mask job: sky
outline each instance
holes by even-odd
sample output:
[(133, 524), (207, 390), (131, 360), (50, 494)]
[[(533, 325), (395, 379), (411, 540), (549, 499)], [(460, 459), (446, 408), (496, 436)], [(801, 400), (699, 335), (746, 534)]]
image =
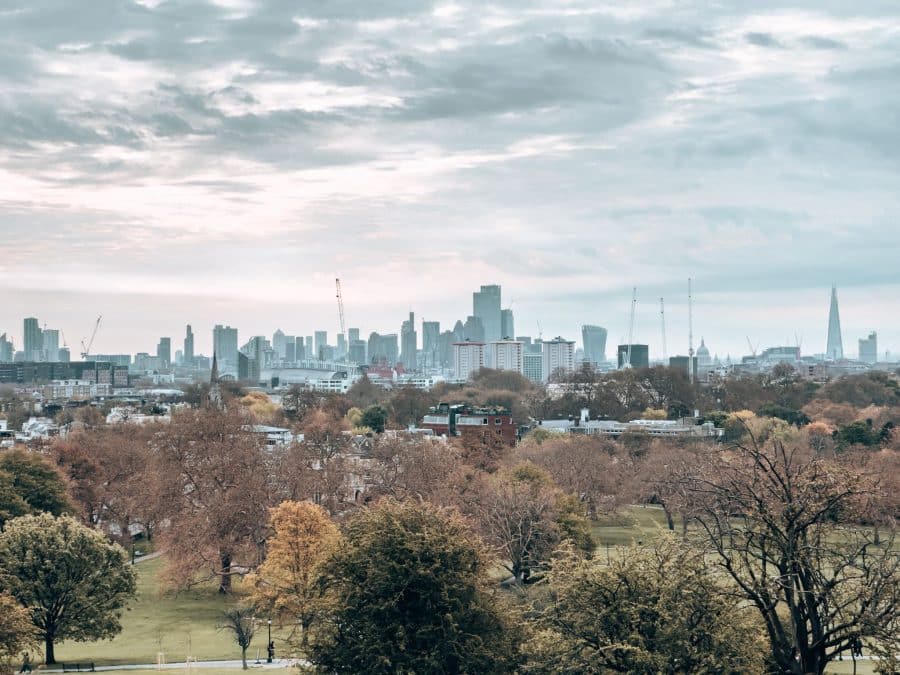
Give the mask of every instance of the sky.
[(481, 284), (500, 283), (520, 334), (579, 338), (582, 323), (607, 326), (611, 345), (627, 336), (632, 288), (637, 287), (634, 339), (662, 355), (660, 297), (664, 297), (668, 355), (688, 351), (687, 278), (693, 278), (695, 347), (702, 335), (714, 355), (746, 355), (748, 345), (801, 344), (804, 353), (824, 352), (831, 284), (838, 284), (845, 352), (856, 353), (856, 339), (878, 330), (880, 352), (900, 350), (900, 7), (896, 1), (517, 0), (305, 0), (7, 0), (0, 5), (0, 325), (21, 349), (23, 317), (35, 316), (77, 345), (102, 313), (95, 353), (154, 351), (159, 336), (172, 335), (175, 349), (189, 322), (197, 335), (197, 350), (210, 353), (213, 323), (237, 325), (241, 340), (279, 328), (292, 335), (339, 329), (334, 280), (342, 279), (348, 326), (396, 333), (409, 310), (446, 328), (472, 312), (472, 294)]

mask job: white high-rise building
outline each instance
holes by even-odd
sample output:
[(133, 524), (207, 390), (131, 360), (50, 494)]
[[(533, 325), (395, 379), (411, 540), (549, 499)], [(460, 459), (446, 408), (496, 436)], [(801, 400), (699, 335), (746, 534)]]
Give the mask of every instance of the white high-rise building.
[(574, 371), (574, 364), (575, 342), (565, 340), (561, 337), (557, 337), (549, 341), (543, 341), (542, 345), (543, 361), (542, 378), (544, 382), (549, 381), (551, 375), (561, 370), (566, 373), (570, 373)]
[(468, 379), (481, 368), (485, 366), (485, 342), (477, 342), (467, 341), (453, 344), (454, 364), (454, 378), (462, 380)]
[(44, 329), (42, 332), (43, 349), (42, 350), (43, 360), (49, 362), (59, 362), (59, 330), (53, 329)]
[(522, 374), (524, 370), (524, 342), (513, 340), (499, 340), (490, 343), (490, 361), (497, 370), (510, 370)]

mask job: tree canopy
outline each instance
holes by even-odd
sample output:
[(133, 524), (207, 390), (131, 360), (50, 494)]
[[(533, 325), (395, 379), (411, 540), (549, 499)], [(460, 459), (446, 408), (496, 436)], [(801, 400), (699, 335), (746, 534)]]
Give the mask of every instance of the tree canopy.
[(745, 674), (762, 673), (766, 645), (762, 627), (752, 612), (740, 608), (709, 573), (701, 554), (666, 536), (653, 547), (629, 549), (610, 563), (585, 560), (568, 549), (559, 551), (548, 574), (549, 596), (538, 605), (538, 633), (529, 646), (529, 673), (612, 672), (648, 675), (663, 673)]
[(60, 473), (48, 462), (38, 455), (19, 450), (0, 453), (0, 530), (4, 527), (5, 521), (19, 516), (44, 512), (58, 515), (72, 511), (72, 507), (67, 494), (66, 485)]
[(488, 588), (487, 560), (477, 540), (460, 517), (432, 506), (383, 500), (377, 507), (362, 510), (345, 526), (343, 543), (325, 567), (325, 584), (335, 595), (333, 608), (327, 615), (323, 630), (315, 636), (310, 658), (322, 671), (342, 673), (504, 673), (512, 671), (517, 659), (518, 641), (516, 630)]
[(55, 517), (47, 513), (34, 516), (29, 515), (11, 520), (0, 536), (0, 590), (9, 594), (29, 612), (31, 622), (37, 634), (44, 640), (47, 664), (55, 663), (54, 645), (57, 640), (89, 641), (114, 637), (121, 629), (120, 617), (126, 604), (136, 593), (135, 570), (128, 564), (126, 553), (119, 545), (108, 542), (101, 533), (86, 527), (70, 516)]

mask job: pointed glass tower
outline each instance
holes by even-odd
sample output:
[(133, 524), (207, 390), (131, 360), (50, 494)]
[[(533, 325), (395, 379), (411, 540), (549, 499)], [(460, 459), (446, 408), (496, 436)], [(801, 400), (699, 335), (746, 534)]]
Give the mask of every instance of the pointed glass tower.
[(843, 353), (839, 313), (837, 295), (835, 285), (832, 289), (830, 309), (829, 313), (826, 355), (826, 360), (839, 360), (843, 359)]

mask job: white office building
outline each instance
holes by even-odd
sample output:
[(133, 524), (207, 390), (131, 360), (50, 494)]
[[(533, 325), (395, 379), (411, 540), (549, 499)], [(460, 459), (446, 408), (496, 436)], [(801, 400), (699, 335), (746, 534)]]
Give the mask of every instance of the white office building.
[(497, 370), (509, 370), (514, 371), (520, 374), (524, 373), (524, 342), (513, 340), (499, 340), (490, 343), (490, 361)]
[(570, 373), (574, 371), (575, 342), (566, 340), (560, 337), (557, 337), (552, 340), (544, 341), (542, 345), (543, 366), (542, 371), (542, 381), (547, 382), (553, 374), (560, 370), (566, 373)]
[(454, 378), (458, 380), (467, 380), (481, 368), (485, 366), (485, 342), (466, 341), (453, 344), (454, 365)]

